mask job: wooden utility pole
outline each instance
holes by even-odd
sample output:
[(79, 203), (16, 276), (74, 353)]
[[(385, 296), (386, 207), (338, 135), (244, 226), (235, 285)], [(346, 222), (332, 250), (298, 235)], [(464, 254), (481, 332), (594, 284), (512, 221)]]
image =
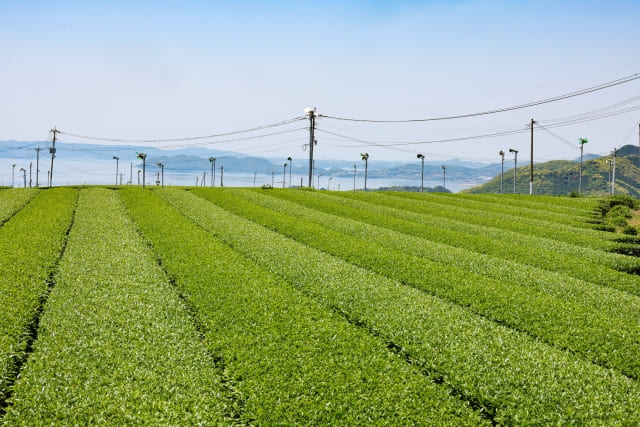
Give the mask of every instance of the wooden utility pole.
[(55, 127), (49, 131), (53, 133), (52, 144), (52, 148), (50, 148), (51, 158), (51, 164), (49, 174), (49, 188), (53, 187), (52, 186), (53, 168), (54, 159), (56, 151), (55, 145), (58, 131)]
[(616, 166), (617, 148), (614, 148), (613, 153), (613, 167), (611, 183), (611, 195), (613, 196), (615, 193), (615, 174)]
[(309, 188), (312, 188), (314, 167), (313, 152), (315, 141), (314, 133), (315, 127), (316, 109), (306, 108), (305, 113), (309, 116), (310, 124), (309, 130), (310, 132), (309, 147), (310, 151), (309, 164)]
[(38, 147), (35, 149), (37, 154), (36, 165), (36, 187), (39, 187), (39, 152), (43, 149), (39, 147)]
[(503, 186), (504, 166), (504, 159), (505, 153), (502, 149), (501, 151), (500, 149), (499, 154), (501, 157), (501, 171), (500, 190), (500, 194), (503, 194)]
[(534, 125), (536, 122), (532, 117), (530, 124), (531, 131), (530, 132), (531, 136), (530, 141), (531, 139), (531, 146), (530, 165), (530, 195), (533, 195), (533, 155), (534, 129)]
[(209, 160), (211, 164), (211, 187), (214, 187), (215, 177), (215, 164), (216, 158), (214, 157), (210, 157)]
[(583, 145), (589, 141), (585, 138), (579, 138), (580, 150), (581, 151), (580, 158), (579, 182), (579, 188), (578, 195), (581, 195), (581, 185), (582, 177), (583, 157)]

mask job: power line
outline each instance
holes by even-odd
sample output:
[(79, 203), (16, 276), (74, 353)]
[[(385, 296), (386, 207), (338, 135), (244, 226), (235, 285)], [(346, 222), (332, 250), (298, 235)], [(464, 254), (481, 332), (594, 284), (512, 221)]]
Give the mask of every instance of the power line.
[(307, 130), (307, 127), (301, 127), (303, 128), (298, 128), (282, 131), (244, 137), (221, 140), (213, 141), (207, 141), (191, 144), (185, 144), (171, 145), (165, 146), (162, 148), (181, 148), (189, 146), (204, 146), (221, 144), (231, 142), (235, 142), (239, 141), (250, 140), (285, 134)]
[(575, 144), (573, 144), (569, 141), (552, 132), (552, 131), (543, 126), (539, 124), (538, 123), (538, 127), (549, 134), (567, 145), (575, 149)]
[(340, 137), (349, 140), (379, 147), (390, 148), (391, 146), (406, 145), (415, 145), (448, 142), (455, 142), (468, 140), (489, 138), (510, 135), (528, 132), (528, 128), (524, 128), (522, 129), (517, 129), (506, 131), (487, 134), (452, 138), (421, 141), (401, 141), (379, 142), (375, 142), (356, 138), (328, 131), (321, 129), (317, 129), (318, 131)]
[(573, 120), (583, 118), (586, 116), (591, 116), (600, 113), (604, 113), (615, 108), (620, 107), (624, 105), (630, 104), (640, 100), (640, 94), (635, 96), (616, 103), (589, 111), (569, 116), (561, 117), (553, 119), (547, 119), (547, 121), (551, 121), (555, 122), (558, 121), (562, 121)]
[(637, 127), (637, 123), (634, 123), (634, 124), (627, 135), (623, 138), (618, 146), (618, 148), (621, 148), (629, 137), (633, 134)]
[(234, 131), (223, 133), (198, 136), (176, 138), (156, 139), (135, 139), (113, 138), (83, 135), (71, 133), (70, 132), (58, 131), (59, 134), (65, 135), (78, 138), (92, 140), (110, 142), (141, 143), (156, 143), (173, 142), (190, 141), (204, 139), (208, 139), (245, 133), (284, 125), (307, 119), (305, 117), (296, 117), (294, 118), (274, 123), (263, 125), (252, 128)]
[[(557, 139), (561, 141), (575, 149), (575, 144), (574, 144), (567, 140), (554, 133), (547, 128), (541, 125), (539, 125), (539, 129), (540, 128)], [(617, 148), (621, 148), (625, 143), (627, 139), (631, 136), (636, 129), (638, 125), (634, 123), (627, 135), (625, 136), (617, 146)]]
[(640, 72), (632, 75), (621, 78), (584, 89), (553, 97), (523, 104), (479, 112), (463, 114), (420, 119), (388, 120), (361, 119), (332, 116), (319, 114), (320, 117), (337, 120), (357, 122), (378, 123), (399, 123), (422, 122), (447, 120), (473, 117), (498, 113), (522, 109), (545, 104), (575, 97), (623, 84), (640, 78)]
[(625, 109), (599, 114), (589, 117), (580, 118), (576, 119), (557, 122), (546, 125), (547, 128), (550, 128), (564, 126), (591, 121), (623, 114), (634, 111), (640, 110), (640, 106), (634, 106)]
[[(390, 148), (394, 146), (407, 145), (415, 145), (439, 143), (467, 141), (479, 139), (484, 139), (519, 134), (530, 131), (529, 126), (521, 129), (515, 129), (485, 134), (466, 136), (462, 137), (417, 141), (399, 141), (377, 142), (361, 139), (317, 128), (317, 131), (339, 137), (348, 140), (374, 146), (386, 148)], [(539, 125), (547, 130), (551, 128), (573, 125), (574, 124), (597, 120), (630, 112), (640, 110), (640, 105), (620, 110), (594, 115), (590, 117), (585, 117), (552, 123), (545, 126)]]
[[(192, 146), (205, 146), (221, 144), (225, 143), (256, 139), (279, 135), (306, 130), (306, 126), (301, 128), (298, 128), (264, 134), (255, 135), (244, 137), (227, 139), (223, 140), (210, 141), (206, 141), (190, 144), (182, 144), (166, 145), (162, 147), (166, 149), (177, 148), (182, 148)], [(97, 147), (95, 151), (105, 150), (103, 151), (116, 151), (116, 149), (108, 148), (110, 149), (99, 149)], [(78, 149), (75, 151), (88, 151), (90, 152), (94, 150), (88, 149)]]

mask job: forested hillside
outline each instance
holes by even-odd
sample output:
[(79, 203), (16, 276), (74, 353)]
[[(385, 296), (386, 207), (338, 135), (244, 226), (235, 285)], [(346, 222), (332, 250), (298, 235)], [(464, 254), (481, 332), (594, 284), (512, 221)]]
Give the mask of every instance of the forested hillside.
[[(538, 164), (534, 164), (534, 194), (549, 195), (567, 195), (578, 192), (580, 171), (580, 163), (574, 161), (558, 160)], [(615, 181), (615, 194), (626, 194), (636, 198), (640, 197), (640, 159), (637, 146), (625, 146), (618, 153), (616, 158)], [(606, 196), (610, 190), (611, 186), (610, 182), (612, 171), (609, 161), (612, 160), (612, 155), (584, 161), (582, 175), (582, 194), (589, 196)], [(528, 163), (517, 168), (516, 193), (529, 194), (530, 167)], [(500, 173), (490, 181), (467, 191), (470, 193), (500, 193)], [(503, 187), (503, 193), (513, 193), (513, 183), (514, 177), (513, 168), (505, 169)]]

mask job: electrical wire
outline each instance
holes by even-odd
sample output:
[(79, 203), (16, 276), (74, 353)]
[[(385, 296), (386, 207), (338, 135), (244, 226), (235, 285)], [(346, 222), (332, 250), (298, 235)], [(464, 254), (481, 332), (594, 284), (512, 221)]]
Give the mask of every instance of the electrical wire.
[(400, 145), (416, 145), (449, 142), (456, 142), (477, 139), (491, 138), (496, 137), (524, 133), (528, 131), (528, 129), (516, 129), (512, 130), (479, 135), (433, 140), (419, 141), (401, 141), (379, 142), (375, 142), (352, 137), (320, 129), (315, 129), (318, 131), (349, 140), (369, 145), (387, 148)]
[(549, 128), (564, 126), (580, 123), (592, 121), (623, 114), (634, 111), (640, 110), (640, 105), (637, 106), (629, 107), (625, 109), (599, 114), (594, 116), (558, 122), (553, 122), (545, 126)]
[(546, 132), (555, 138), (559, 140), (569, 146), (575, 149), (577, 148), (577, 146), (569, 141), (561, 137), (545, 127), (539, 124), (538, 123), (538, 128)]
[(553, 119), (547, 119), (547, 121), (552, 122), (558, 122), (579, 119), (596, 114), (600, 113), (604, 113), (608, 111), (624, 105), (630, 104), (640, 100), (640, 94), (635, 96), (613, 104), (593, 110), (569, 116), (561, 117)]
[(361, 119), (332, 116), (320, 114), (317, 116), (329, 119), (356, 122), (379, 123), (400, 123), (423, 122), (448, 120), (466, 118), (499, 113), (532, 107), (567, 99), (605, 89), (629, 82), (640, 78), (640, 72), (632, 75), (621, 78), (584, 89), (553, 97), (523, 104), (479, 112), (455, 115), (419, 119), (387, 120)]
[[(298, 128), (264, 134), (248, 136), (246, 137), (226, 139), (224, 140), (206, 141), (190, 144), (184, 144), (166, 145), (161, 148), (168, 149), (172, 149), (189, 147), (196, 146), (203, 146), (216, 145), (225, 143), (256, 139), (272, 136), (285, 134), (289, 133), (296, 132), (307, 129), (307, 127), (301, 127), (303, 128)], [(81, 149), (78, 151), (90, 151), (92, 150), (86, 149)], [(113, 151), (110, 149), (105, 149), (105, 151)]]
[[(521, 129), (515, 129), (485, 134), (467, 136), (461, 137), (420, 141), (399, 141), (377, 142), (361, 139), (333, 132), (318, 128), (316, 130), (320, 132), (328, 134), (348, 140), (378, 147), (389, 148), (393, 146), (408, 145), (415, 145), (439, 143), (467, 141), (479, 139), (484, 139), (519, 134), (527, 132), (530, 130), (528, 126)], [(542, 125), (538, 121), (538, 127), (544, 127), (546, 131), (551, 128), (573, 125), (574, 124), (597, 120), (638, 110), (640, 110), (640, 105), (624, 109), (610, 112), (593, 115), (594, 116), (551, 123), (547, 125)]]
[(638, 124), (634, 124), (631, 128), (627, 135), (622, 139), (619, 145), (619, 147), (622, 147), (630, 136), (632, 135), (637, 126), (636, 125)]
[(307, 127), (303, 127), (282, 131), (269, 133), (238, 138), (226, 139), (227, 140), (206, 141), (192, 144), (188, 144), (170, 145), (162, 147), (164, 148), (183, 148), (189, 146), (205, 146), (222, 144), (230, 142), (233, 142), (256, 139), (285, 134), (296, 132), (303, 130), (307, 130)]
[(58, 134), (61, 134), (77, 138), (108, 142), (142, 143), (157, 143), (172, 142), (189, 141), (214, 138), (233, 135), (271, 128), (296, 122), (308, 118), (305, 116), (300, 116), (294, 118), (274, 123), (259, 126), (252, 128), (234, 131), (223, 133), (198, 136), (176, 138), (156, 139), (135, 139), (113, 138), (90, 136), (71, 133), (58, 130)]

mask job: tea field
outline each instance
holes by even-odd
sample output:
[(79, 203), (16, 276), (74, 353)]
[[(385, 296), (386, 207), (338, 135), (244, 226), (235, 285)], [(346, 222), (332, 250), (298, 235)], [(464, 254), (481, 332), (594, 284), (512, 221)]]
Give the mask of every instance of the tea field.
[(336, 192), (281, 189), (214, 188), (64, 187), (49, 189), (0, 189), (0, 422), (4, 425), (453, 425), (640, 425), (640, 262), (637, 239), (615, 232), (602, 221), (602, 202), (592, 198), (428, 193)]

